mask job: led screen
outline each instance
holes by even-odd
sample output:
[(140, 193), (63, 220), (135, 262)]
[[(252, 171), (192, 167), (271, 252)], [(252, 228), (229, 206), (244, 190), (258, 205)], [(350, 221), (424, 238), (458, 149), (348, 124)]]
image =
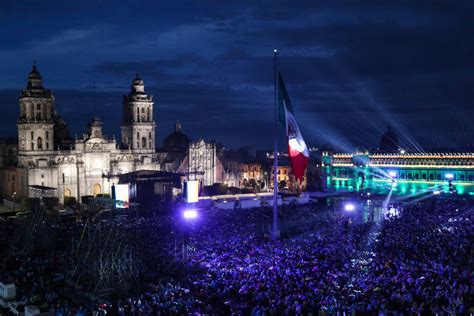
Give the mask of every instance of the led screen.
[(186, 189), (187, 195), (186, 193), (187, 202), (189, 203), (193, 203), (198, 202), (199, 198), (198, 199), (199, 191), (199, 182), (196, 180), (190, 180), (186, 182)]
[(129, 202), (129, 184), (116, 184), (115, 186), (115, 190), (116, 208), (128, 208)]

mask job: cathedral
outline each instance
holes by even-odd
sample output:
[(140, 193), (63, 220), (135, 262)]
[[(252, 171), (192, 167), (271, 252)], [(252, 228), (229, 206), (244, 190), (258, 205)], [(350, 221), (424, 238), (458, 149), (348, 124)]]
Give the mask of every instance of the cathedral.
[(98, 118), (94, 118), (89, 122), (87, 132), (75, 139), (71, 138), (66, 124), (55, 109), (55, 99), (52, 92), (44, 87), (42, 77), (35, 64), (29, 74), (26, 88), (21, 91), (19, 99), (18, 139), (17, 143), (5, 141), (0, 144), (0, 180), (4, 196), (27, 197), (33, 196), (32, 190), (42, 188), (61, 201), (66, 197), (74, 197), (78, 200), (83, 196), (111, 193), (112, 184), (118, 183), (119, 175), (140, 170), (177, 172), (188, 178), (193, 177), (200, 180), (202, 185), (210, 185), (223, 179), (223, 168), (217, 154), (215, 143), (206, 143), (203, 139), (193, 142), (182, 133), (180, 124), (176, 123), (176, 131), (165, 140), (163, 148), (155, 149), (155, 123), (153, 115), (153, 97), (145, 92), (144, 81), (137, 76), (132, 82), (130, 93), (123, 97), (122, 105), (123, 115), (120, 141), (104, 136), (102, 129), (102, 121)]

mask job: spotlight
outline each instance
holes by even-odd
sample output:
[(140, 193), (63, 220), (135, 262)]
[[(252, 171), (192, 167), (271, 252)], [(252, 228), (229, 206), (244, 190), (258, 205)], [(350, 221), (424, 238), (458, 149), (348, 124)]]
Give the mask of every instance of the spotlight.
[(183, 213), (183, 217), (186, 219), (193, 219), (197, 218), (198, 214), (196, 210), (185, 210)]
[(346, 203), (344, 207), (345, 211), (354, 211), (355, 209), (355, 205), (351, 203)]
[(445, 176), (446, 179), (453, 179), (454, 178), (454, 174), (450, 173), (446, 173)]
[(397, 187), (397, 182), (395, 181), (393, 181), (391, 186), (393, 187)]
[(389, 171), (389, 176), (393, 178), (396, 177), (397, 173), (394, 171)]
[(438, 190), (437, 190), (433, 192), (434, 195), (438, 195), (442, 192)]

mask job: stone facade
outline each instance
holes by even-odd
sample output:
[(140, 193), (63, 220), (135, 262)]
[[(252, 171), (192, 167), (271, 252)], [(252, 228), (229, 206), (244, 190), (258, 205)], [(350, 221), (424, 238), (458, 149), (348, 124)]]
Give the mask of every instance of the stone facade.
[[(110, 193), (112, 185), (117, 182), (120, 174), (141, 170), (152, 170), (159, 171), (161, 168), (159, 155), (155, 153), (155, 125), (153, 117), (153, 107), (152, 96), (145, 93), (143, 80), (137, 77), (133, 80), (130, 94), (123, 99), (124, 117), (122, 127), (122, 143), (118, 144), (114, 138), (108, 139), (102, 134), (102, 121), (96, 117), (89, 123), (87, 132), (82, 137), (71, 141), (69, 137), (55, 137), (55, 130), (61, 130), (59, 124), (64, 124), (58, 117), (54, 107), (54, 96), (50, 90), (44, 88), (41, 75), (35, 65), (29, 75), (26, 89), (22, 90), (19, 98), (20, 112), (18, 123), (18, 139), (15, 163), (7, 163), (10, 155), (2, 155), (2, 192), (4, 196), (12, 196), (15, 192), (17, 197), (28, 197), (30, 186), (41, 186), (54, 188), (57, 196), (61, 201), (67, 196), (79, 198), (83, 196)], [(4, 144), (2, 151), (13, 150)]]

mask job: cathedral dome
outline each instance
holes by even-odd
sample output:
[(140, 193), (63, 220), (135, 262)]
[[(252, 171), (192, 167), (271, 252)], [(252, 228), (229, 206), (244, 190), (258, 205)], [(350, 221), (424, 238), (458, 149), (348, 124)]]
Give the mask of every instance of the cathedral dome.
[(27, 88), (34, 88), (38, 89), (42, 88), (42, 77), (38, 70), (37, 71), (36, 63), (33, 63), (33, 66), (31, 71), (28, 76), (28, 83)]
[(136, 74), (136, 78), (132, 81), (132, 86), (131, 84), (132, 89), (131, 93), (134, 94), (144, 94), (144, 81), (140, 78), (138, 74)]
[(167, 137), (165, 139), (163, 143), (163, 147), (167, 150), (186, 150), (189, 144), (190, 140), (181, 130), (181, 125), (178, 121), (175, 127), (175, 131)]

